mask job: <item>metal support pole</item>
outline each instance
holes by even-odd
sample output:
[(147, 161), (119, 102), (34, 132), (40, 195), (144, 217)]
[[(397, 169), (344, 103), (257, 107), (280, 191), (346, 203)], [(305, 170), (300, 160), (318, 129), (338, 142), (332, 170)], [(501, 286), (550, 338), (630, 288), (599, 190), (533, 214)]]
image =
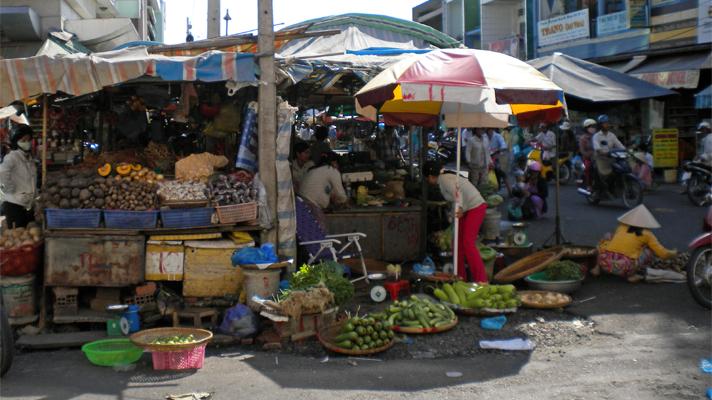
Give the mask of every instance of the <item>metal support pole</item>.
[(266, 190), (269, 210), (274, 219), (273, 227), (262, 234), (262, 242), (277, 243), (277, 201), (276, 152), (276, 133), (277, 129), (276, 92), (274, 54), (273, 5), (272, 0), (258, 0), (258, 37), (260, 77), (260, 82), (258, 92), (259, 99), (258, 122), (258, 140), (259, 144), (258, 153), (259, 173)]
[(47, 131), (48, 109), (48, 95), (44, 94), (42, 100), (42, 141), (41, 158), (42, 156), (41, 165), (42, 176), (41, 180), (42, 186), (44, 188), (46, 182), (47, 168)]

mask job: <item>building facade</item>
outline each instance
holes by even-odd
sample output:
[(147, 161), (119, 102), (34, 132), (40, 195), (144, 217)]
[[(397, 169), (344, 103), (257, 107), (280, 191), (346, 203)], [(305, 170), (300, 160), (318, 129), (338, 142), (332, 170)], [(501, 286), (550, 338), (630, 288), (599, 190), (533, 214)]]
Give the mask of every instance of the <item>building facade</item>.
[(2, 0), (0, 8), (0, 56), (4, 58), (12, 58), (33, 56), (43, 49), (47, 39), (60, 40), (70, 35), (56, 33), (67, 32), (76, 35), (75, 39), (92, 52), (107, 51), (127, 42), (141, 40), (162, 41), (164, 25), (163, 0)]

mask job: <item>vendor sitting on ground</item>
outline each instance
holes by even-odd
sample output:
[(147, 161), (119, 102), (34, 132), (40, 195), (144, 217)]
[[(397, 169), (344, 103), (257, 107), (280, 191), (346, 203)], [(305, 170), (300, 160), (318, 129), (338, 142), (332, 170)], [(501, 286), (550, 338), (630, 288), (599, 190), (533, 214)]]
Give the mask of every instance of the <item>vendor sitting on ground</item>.
[(548, 195), (548, 187), (546, 181), (541, 178), (541, 164), (533, 160), (527, 167), (524, 173), (523, 181), (516, 184), (512, 190), (512, 198), (509, 208), (509, 218), (514, 220), (523, 219), (534, 219), (542, 217), (547, 211), (547, 204), (546, 199)]
[(640, 273), (653, 264), (655, 256), (665, 259), (677, 256), (677, 250), (668, 250), (660, 244), (650, 229), (655, 229), (661, 226), (645, 206), (641, 204), (618, 218), (620, 223), (612, 237), (604, 238), (598, 245), (598, 264), (590, 273), (594, 276), (599, 275), (601, 270), (611, 274), (627, 278), (629, 282), (638, 282), (644, 278)]
[(309, 144), (305, 142), (297, 142), (294, 147), (294, 158), (291, 164), (292, 179), (295, 190), (295, 192), (299, 192), (300, 185), (307, 172), (315, 165), (310, 159), (310, 151)]
[(348, 199), (341, 179), (341, 175), (338, 169), (337, 155), (333, 152), (326, 152), (321, 158), (319, 164), (311, 168), (306, 174), (300, 184), (299, 196), (322, 209), (327, 209), (333, 203), (337, 205), (342, 205), (347, 203)]
[[(441, 174), (441, 167), (437, 162), (429, 161), (424, 164), (424, 174), (429, 185), (438, 185), (444, 199), (455, 204), (455, 217), (459, 219), (458, 238), (458, 251), (457, 269), (458, 275), (464, 279), (468, 279), (464, 266), (466, 258), (470, 271), (470, 280), (476, 282), (489, 282), (485, 271), (485, 267), (476, 244), (479, 231), (485, 216), (487, 206), (483, 198), (475, 186), (466, 179), (458, 176), (451, 172), (445, 172)], [(459, 201), (455, 202), (458, 182), (459, 184)]]

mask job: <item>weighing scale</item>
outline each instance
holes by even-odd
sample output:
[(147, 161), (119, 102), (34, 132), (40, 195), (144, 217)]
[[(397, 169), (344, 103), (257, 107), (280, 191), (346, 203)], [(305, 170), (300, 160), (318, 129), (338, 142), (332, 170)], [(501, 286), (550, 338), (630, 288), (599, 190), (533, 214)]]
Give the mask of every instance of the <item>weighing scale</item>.
[(376, 273), (372, 274), (368, 274), (368, 278), (370, 285), (369, 295), (372, 300), (377, 303), (383, 302), (387, 297), (387, 291), (383, 284), (386, 279), (386, 275), (381, 273)]
[(526, 224), (522, 222), (518, 222), (513, 224), (511, 229), (508, 234), (507, 239), (507, 243), (511, 245), (518, 246), (525, 246), (528, 242), (528, 236), (526, 230)]
[(135, 305), (110, 305), (106, 307), (107, 312), (115, 316), (107, 321), (107, 336), (126, 336), (139, 330), (139, 324), (138, 313), (139, 307)]

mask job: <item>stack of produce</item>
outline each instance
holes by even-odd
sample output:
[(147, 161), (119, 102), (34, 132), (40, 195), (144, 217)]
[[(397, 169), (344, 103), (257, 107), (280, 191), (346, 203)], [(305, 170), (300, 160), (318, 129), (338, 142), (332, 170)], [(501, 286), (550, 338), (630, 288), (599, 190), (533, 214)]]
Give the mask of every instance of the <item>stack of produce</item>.
[(167, 145), (153, 142), (150, 142), (144, 150), (143, 155), (149, 165), (155, 168), (159, 168), (163, 171), (171, 169), (176, 159), (175, 155)]
[(583, 274), (581, 270), (581, 265), (570, 260), (562, 260), (551, 263), (544, 269), (546, 280), (551, 281), (558, 281), (579, 280), (583, 278)]
[(113, 172), (116, 176), (115, 179), (120, 179), (128, 181), (144, 181), (150, 183), (155, 183), (164, 179), (163, 175), (154, 172), (138, 163), (133, 164), (129, 163), (120, 163), (113, 166), (107, 163), (97, 169), (97, 173), (102, 177), (109, 177)]
[(0, 250), (11, 250), (22, 246), (39, 244), (42, 240), (41, 230), (38, 225), (34, 223), (29, 223), (26, 228), (4, 229), (0, 238)]
[(460, 281), (451, 285), (447, 283), (443, 285), (443, 289), (436, 289), (434, 292), (435, 296), (442, 301), (467, 309), (493, 309), (502, 310), (515, 308), (521, 304), (517, 294), (516, 289), (513, 285), (480, 285)]
[(257, 200), (257, 190), (254, 186), (252, 181), (246, 182), (233, 175), (220, 175), (216, 180), (210, 183), (209, 187), (212, 199), (215, 205), (222, 206), (253, 202)]
[(269, 305), (279, 310), (286, 315), (296, 319), (300, 318), (302, 314), (311, 314), (320, 313), (325, 311), (334, 304), (334, 296), (332, 292), (322, 284), (321, 284), (306, 290), (292, 290), (277, 303), (270, 303)]
[(104, 207), (104, 196), (106, 192), (105, 179), (96, 177), (93, 171), (81, 171), (74, 169), (70, 169), (57, 174), (53, 174), (49, 176), (41, 197), (41, 204), (46, 208), (54, 208), (73, 209), (83, 208), (88, 209)]
[(432, 238), (434, 242), (441, 251), (448, 252), (452, 250), (453, 234), (453, 228), (454, 227), (450, 226), (443, 230), (432, 233)]
[(529, 293), (522, 293), (521, 297), (525, 304), (526, 305), (532, 304), (538, 306), (549, 306), (561, 304), (570, 302), (571, 298), (565, 294), (554, 292), (531, 292)]
[(199, 201), (208, 199), (208, 191), (206, 184), (201, 182), (165, 181), (160, 183), (157, 193), (161, 200), (166, 201)]
[(157, 205), (157, 184), (140, 181), (127, 181), (116, 177), (116, 179), (112, 178), (106, 180), (108, 190), (104, 201), (106, 209), (141, 211), (155, 209)]
[(335, 304), (338, 306), (342, 305), (349, 301), (354, 295), (354, 287), (353, 283), (343, 276), (343, 267), (332, 261), (312, 265), (304, 264), (290, 279), (290, 289), (281, 293), (281, 298), (287, 297), (291, 291), (306, 290), (313, 287), (322, 286), (326, 287), (333, 295)]
[(390, 344), (394, 337), (394, 333), (390, 330), (390, 326), (385, 318), (384, 314), (375, 314), (361, 317), (356, 316), (351, 318), (346, 321), (340, 331), (339, 335), (334, 338), (336, 346), (344, 349), (355, 350), (368, 350), (380, 348)]
[(188, 344), (193, 343), (198, 341), (192, 333), (187, 335), (178, 335), (158, 337), (149, 342), (150, 344), (157, 345), (167, 345)]
[(426, 298), (420, 298), (416, 296), (411, 296), (409, 300), (399, 301), (394, 302), (385, 311), (388, 316), (388, 324), (409, 328), (439, 328), (453, 323), (456, 319), (455, 315), (453, 311), (441, 304), (433, 302)]

